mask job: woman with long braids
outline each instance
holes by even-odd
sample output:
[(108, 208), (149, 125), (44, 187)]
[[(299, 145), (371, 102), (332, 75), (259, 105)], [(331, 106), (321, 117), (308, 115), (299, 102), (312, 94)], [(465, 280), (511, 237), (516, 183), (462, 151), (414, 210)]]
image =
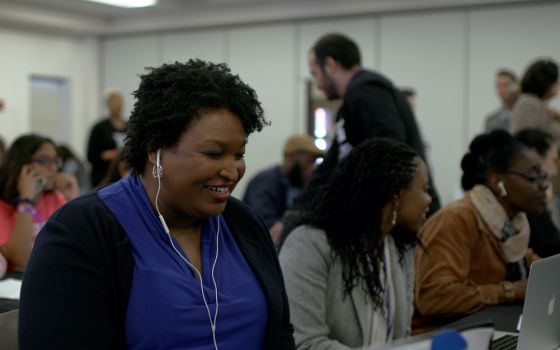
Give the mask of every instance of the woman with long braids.
[(385, 139), (370, 139), (354, 149), (337, 167), (310, 204), (295, 223), (296, 227), (287, 238), (280, 253), (280, 260), (286, 283), (297, 349), (347, 349), (385, 343), (409, 335), (413, 308), (413, 297), (414, 271), (412, 261), (412, 249), (416, 240), (416, 232), (421, 228), (431, 198), (428, 193), (428, 177), (425, 163), (411, 148), (397, 141)]

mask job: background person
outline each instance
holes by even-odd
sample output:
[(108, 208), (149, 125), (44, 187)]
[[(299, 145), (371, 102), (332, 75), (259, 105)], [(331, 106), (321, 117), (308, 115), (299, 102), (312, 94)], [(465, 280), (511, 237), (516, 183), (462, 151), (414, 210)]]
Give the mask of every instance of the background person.
[[(559, 68), (557, 63), (550, 59), (541, 58), (532, 62), (525, 71), (521, 83), (521, 88), (522, 94), (513, 109), (511, 131), (514, 134), (526, 129), (539, 129), (550, 134), (553, 138), (555, 143), (560, 145), (560, 113), (549, 106), (550, 100), (557, 95), (559, 84)], [(553, 201), (551, 213), (553, 218), (556, 222), (560, 222), (560, 176), (551, 176), (551, 182), (553, 185)]]
[(478, 311), (490, 305), (522, 301), (525, 295), (528, 266), (537, 257), (528, 249), (530, 227), (525, 213), (540, 214), (546, 207), (547, 174), (542, 171), (539, 158), (528, 148), (503, 130), (496, 130), (490, 133), (477, 136), (470, 143), (468, 152), (460, 162), (463, 173), (461, 181), (465, 193), (463, 198), (442, 208), (426, 222), (419, 237), (425, 249), (416, 249), (415, 256), (416, 273), (415, 302), (417, 313), (414, 321), (415, 331), (420, 332), (441, 326)]
[(426, 164), (411, 148), (395, 140), (373, 138), (356, 147), (339, 164), (295, 224), (299, 226), (288, 236), (280, 251), (280, 260), (285, 279), (298, 349), (347, 349), (387, 343), (410, 334), (413, 305), (414, 268), (412, 258), (416, 234), (424, 222), (431, 199), (427, 191), (429, 184)]
[(517, 82), (517, 76), (510, 69), (501, 69), (497, 71), (495, 84), (496, 92), (501, 102), (501, 106), (486, 117), (484, 131), (489, 132), (496, 129), (509, 130), (511, 123), (512, 110), (519, 96), (519, 86)]
[[(529, 214), (528, 217), (531, 229), (529, 247), (538, 255), (543, 258), (560, 253), (560, 232), (557, 225), (553, 221), (551, 214), (553, 196), (551, 184), (547, 190), (547, 207), (541, 214)], [(539, 157), (541, 161), (541, 167), (549, 176), (553, 177), (558, 174), (558, 148), (553, 139), (552, 136), (541, 130), (535, 129), (525, 129), (516, 134), (515, 138), (534, 151)]]
[(71, 177), (57, 172), (61, 161), (57, 154), (55, 145), (51, 139), (35, 134), (27, 134), (19, 137), (12, 143), (7, 152), (5, 162), (0, 169), (0, 250), (9, 263), (9, 269), (23, 269), (27, 264), (31, 250), (41, 228), (54, 211), (66, 202), (68, 198), (72, 198), (78, 194), (77, 182)]
[(127, 127), (126, 122), (122, 114), (124, 101), (121, 92), (114, 90), (109, 90), (106, 94), (106, 101), (108, 112), (108, 117), (94, 125), (90, 133), (87, 150), (87, 157), (91, 165), (91, 186), (94, 188), (98, 186), (103, 179), (111, 162), (118, 157), (119, 149), (122, 148)]
[(124, 157), (133, 170), (133, 175), (72, 201), (51, 218), (40, 235), (23, 280), (20, 303), (19, 345), (21, 349), (168, 349), (172, 348), (229, 349), (294, 349), (294, 344), (286, 294), (275, 250), (265, 225), (246, 205), (230, 196), (245, 170), (244, 153), (248, 135), (263, 128), (267, 124), (255, 92), (225, 65), (190, 60), (186, 63), (165, 64), (142, 75), (127, 134)]
[(558, 94), (558, 87), (559, 69), (557, 63), (549, 59), (538, 59), (530, 64), (526, 70), (521, 81), (521, 90), (522, 94), (515, 105), (513, 110), (512, 117), (511, 132), (514, 134), (524, 129), (531, 128), (536, 128), (548, 132), (554, 137), (556, 142), (560, 142), (560, 126), (558, 113), (550, 109), (547, 105), (550, 100)]
[(62, 144), (57, 146), (57, 152), (62, 161), (62, 165), (60, 169), (61, 172), (74, 176), (77, 179), (80, 190), (82, 192), (89, 190), (90, 186), (90, 179), (88, 178), (86, 168), (82, 161), (74, 153), (69, 145)]
[(294, 202), (308, 182), (314, 170), (317, 158), (323, 156), (323, 151), (316, 147), (312, 136), (301, 134), (289, 136), (284, 145), (282, 163), (257, 173), (248, 183), (243, 199), (245, 203), (261, 216), (265, 224), (269, 229), (274, 243), (278, 239), (283, 227), (281, 220), (285, 212), (292, 207)]
[(100, 187), (113, 183), (118, 181), (124, 177), (130, 175), (131, 170), (129, 166), (123, 156), (122, 151), (115, 160), (112, 161), (104, 178), (100, 184)]
[[(322, 90), (329, 100), (343, 98), (343, 103), (336, 115), (336, 130), (334, 140), (323, 161), (314, 174), (309, 185), (300, 198), (300, 202), (305, 203), (315, 194), (320, 184), (324, 182), (338, 162), (346, 156), (352, 148), (370, 137), (386, 137), (398, 140), (410, 146), (425, 160), (425, 149), (414, 114), (402, 93), (395, 87), (389, 79), (378, 73), (364, 69), (361, 65), (361, 57), (359, 48), (353, 40), (341, 34), (333, 33), (322, 36), (313, 46), (308, 55), (309, 69), (318, 89)], [(433, 200), (430, 206), (430, 213), (435, 212), (440, 206), (436, 189), (431, 181), (430, 194)]]

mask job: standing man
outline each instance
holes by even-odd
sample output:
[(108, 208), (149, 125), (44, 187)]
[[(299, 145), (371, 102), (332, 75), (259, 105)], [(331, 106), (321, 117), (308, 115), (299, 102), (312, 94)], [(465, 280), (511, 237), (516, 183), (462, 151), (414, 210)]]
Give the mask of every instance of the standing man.
[[(344, 102), (337, 113), (335, 137), (323, 163), (316, 170), (306, 191), (302, 194), (300, 203), (307, 201), (316, 191), (318, 186), (322, 184), (336, 164), (349, 153), (354, 146), (371, 137), (386, 137), (398, 140), (409, 145), (425, 160), (425, 150), (413, 112), (402, 93), (395, 88), (389, 79), (379, 74), (362, 68), (359, 49), (355, 42), (342, 34), (328, 34), (319, 39), (311, 49), (308, 56), (309, 68), (318, 89), (322, 90), (330, 100), (342, 98)], [(430, 178), (430, 193), (432, 200), (430, 214), (440, 207), (438, 195)]]
[(92, 188), (97, 187), (105, 176), (112, 161), (118, 157), (119, 151), (123, 146), (127, 128), (126, 123), (122, 114), (123, 108), (123, 96), (119, 91), (111, 90), (106, 93), (106, 102), (109, 115), (107, 118), (95, 124), (91, 132), (88, 144), (87, 157), (92, 166), (91, 173), (91, 184)]
[(485, 132), (489, 132), (496, 129), (501, 129), (509, 131), (511, 122), (512, 111), (520, 93), (516, 75), (511, 71), (507, 69), (499, 69), (496, 75), (496, 83), (495, 81), (496, 92), (501, 102), (501, 106), (486, 117), (485, 126)]

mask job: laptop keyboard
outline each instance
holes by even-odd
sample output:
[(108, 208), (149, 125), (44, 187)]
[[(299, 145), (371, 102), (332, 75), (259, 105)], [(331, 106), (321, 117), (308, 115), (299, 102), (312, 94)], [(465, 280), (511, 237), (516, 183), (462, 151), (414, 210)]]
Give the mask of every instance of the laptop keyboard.
[(490, 348), (490, 350), (515, 350), (517, 346), (518, 336), (512, 335), (505, 335), (503, 336), (498, 338), (491, 341)]

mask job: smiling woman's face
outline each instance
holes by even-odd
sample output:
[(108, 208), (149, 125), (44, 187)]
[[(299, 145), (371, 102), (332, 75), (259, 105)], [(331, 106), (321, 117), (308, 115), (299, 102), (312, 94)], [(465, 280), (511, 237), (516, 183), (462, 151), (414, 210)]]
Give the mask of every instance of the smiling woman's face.
[(232, 192), (245, 171), (245, 163), (244, 158), (246, 139), (246, 135), (240, 118), (229, 110), (222, 108), (204, 110), (187, 127), (180, 137), (176, 145), (161, 151), (161, 162), (163, 169), (161, 184), (160, 200), (167, 209), (193, 220), (202, 220), (222, 213)]

